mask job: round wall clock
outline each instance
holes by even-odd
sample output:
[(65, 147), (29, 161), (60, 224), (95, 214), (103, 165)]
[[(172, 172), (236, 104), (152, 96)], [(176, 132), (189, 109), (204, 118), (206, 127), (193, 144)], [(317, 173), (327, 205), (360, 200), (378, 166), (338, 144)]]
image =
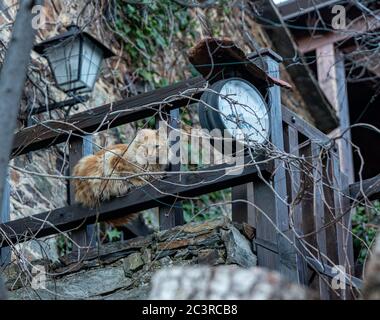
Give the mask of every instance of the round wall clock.
[(269, 111), (265, 100), (257, 88), (247, 81), (239, 78), (228, 78), (230, 79), (221, 80), (215, 83), (211, 86), (209, 91), (205, 91), (202, 96), (199, 105), (199, 115), (201, 126), (207, 130), (220, 129), (224, 134), (224, 138), (231, 138), (243, 144), (247, 147), (255, 147), (262, 145), (268, 141), (270, 133)]

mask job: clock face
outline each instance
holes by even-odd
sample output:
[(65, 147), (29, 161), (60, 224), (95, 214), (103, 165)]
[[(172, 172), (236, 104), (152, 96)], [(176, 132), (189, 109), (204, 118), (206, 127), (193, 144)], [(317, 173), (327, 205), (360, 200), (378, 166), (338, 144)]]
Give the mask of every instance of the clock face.
[(220, 92), (218, 99), (218, 108), (220, 112), (220, 117), (225, 127), (233, 137), (239, 140), (244, 139), (245, 144), (252, 145), (250, 144), (257, 143), (262, 144), (268, 140), (269, 134), (269, 116), (265, 101), (257, 89), (245, 81), (237, 79), (231, 79), (226, 81), (219, 92)]

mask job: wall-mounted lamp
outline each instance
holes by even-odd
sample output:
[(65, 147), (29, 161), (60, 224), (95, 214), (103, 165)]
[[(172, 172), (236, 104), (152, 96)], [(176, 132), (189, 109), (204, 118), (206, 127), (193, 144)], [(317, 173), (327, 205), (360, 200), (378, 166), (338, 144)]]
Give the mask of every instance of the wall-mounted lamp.
[[(77, 100), (81, 102), (85, 101), (84, 97), (78, 97), (77, 95), (90, 92), (92, 91), (100, 70), (101, 65), (104, 59), (114, 56), (113, 52), (92, 36), (86, 32), (81, 31), (79, 27), (75, 25), (69, 25), (66, 32), (35, 45), (34, 50), (46, 58), (52, 71), (57, 87), (75, 98), (69, 100), (71, 104)], [(65, 102), (58, 102), (57, 106), (49, 105), (49, 110), (57, 108), (62, 108)]]

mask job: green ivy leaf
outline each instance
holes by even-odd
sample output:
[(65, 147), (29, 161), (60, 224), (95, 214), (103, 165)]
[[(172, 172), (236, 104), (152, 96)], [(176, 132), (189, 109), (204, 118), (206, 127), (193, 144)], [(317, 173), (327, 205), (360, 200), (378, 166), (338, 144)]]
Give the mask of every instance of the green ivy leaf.
[(146, 51), (146, 48), (144, 42), (139, 38), (137, 38), (136, 41), (137, 46), (142, 49)]
[(121, 236), (122, 232), (117, 230), (117, 229), (114, 228), (114, 229), (107, 230), (106, 234), (109, 241), (112, 242), (118, 240), (122, 239), (121, 238)]

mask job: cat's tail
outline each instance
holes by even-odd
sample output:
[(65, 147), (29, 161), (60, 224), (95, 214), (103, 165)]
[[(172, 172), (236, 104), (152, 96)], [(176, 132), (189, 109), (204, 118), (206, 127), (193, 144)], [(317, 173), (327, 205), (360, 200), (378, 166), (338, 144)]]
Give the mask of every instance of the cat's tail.
[(130, 214), (126, 216), (119, 218), (108, 220), (104, 221), (107, 223), (113, 226), (114, 227), (120, 227), (124, 226), (139, 217), (139, 213), (133, 213), (135, 214)]

